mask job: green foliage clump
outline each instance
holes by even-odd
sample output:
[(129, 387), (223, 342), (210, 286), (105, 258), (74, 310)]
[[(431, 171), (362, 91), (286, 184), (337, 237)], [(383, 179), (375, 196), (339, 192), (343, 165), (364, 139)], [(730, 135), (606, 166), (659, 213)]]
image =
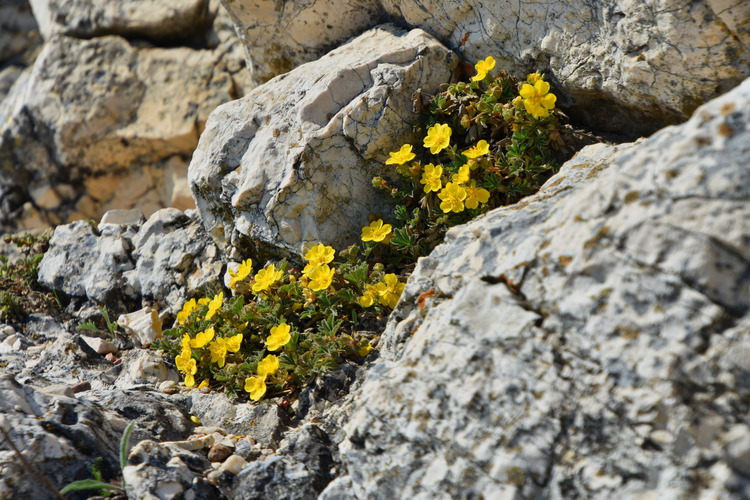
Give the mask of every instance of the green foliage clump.
[(6, 255), (0, 255), (0, 321), (22, 321), (30, 310), (37, 309), (53, 309), (55, 302), (49, 294), (42, 292), (37, 280), (39, 265), (49, 245), (51, 233), (46, 232), (38, 237), (28, 233), (21, 235), (4, 235), (4, 242), (15, 245), (20, 249), (22, 256), (18, 259), (11, 263)]
[[(200, 386), (223, 387), (232, 397), (247, 392), (252, 400), (258, 400), (267, 395), (291, 394), (317, 376), (336, 368), (345, 357), (364, 357), (371, 351), (369, 340), (382, 323), (404, 288), (395, 275), (385, 273), (382, 265), (370, 265), (359, 257), (360, 249), (355, 246), (348, 249), (334, 262), (335, 250), (319, 243), (306, 253), (307, 266), (303, 269), (291, 268), (286, 261), (269, 265), (252, 276), (252, 260), (245, 260), (231, 275), (232, 297), (225, 301), (223, 292), (197, 300), (192, 299), (184, 305), (173, 328), (164, 332), (164, 338), (155, 342), (153, 346), (174, 356), (178, 369), (184, 374), (186, 386), (191, 387), (200, 379)], [(375, 289), (375, 301), (362, 300)]]
[(554, 107), (556, 97), (549, 92), (549, 85), (538, 72), (528, 76), (527, 82), (520, 83), (502, 71), (494, 78), (488, 73), (494, 66), (494, 59), (488, 58), (477, 65), (477, 74), (472, 80), (443, 86), (443, 90), (430, 100), (416, 129), (417, 135), (423, 138), (423, 148), (417, 151), (409, 143), (391, 154), (385, 164), (394, 165), (398, 178), (391, 182), (379, 177), (374, 179), (373, 184), (389, 193), (396, 201), (391, 248), (410, 259), (425, 255), (441, 241), (448, 228), (465, 222), (496, 207), (516, 203), (522, 198), (536, 192), (546, 180), (558, 170), (556, 150), (564, 147), (559, 132), (560, 125)]

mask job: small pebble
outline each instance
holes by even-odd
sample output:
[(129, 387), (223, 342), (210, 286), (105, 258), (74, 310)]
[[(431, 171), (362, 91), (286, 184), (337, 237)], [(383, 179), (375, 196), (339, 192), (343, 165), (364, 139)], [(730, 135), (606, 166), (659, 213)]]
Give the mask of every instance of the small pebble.
[(72, 388), (73, 392), (77, 394), (78, 393), (90, 390), (91, 388), (91, 383), (87, 381), (82, 381), (84, 382), (79, 382), (79, 383), (72, 386)]
[(226, 470), (234, 474), (238, 474), (248, 463), (245, 459), (240, 456), (235, 454), (228, 457), (224, 462), (220, 468), (220, 470)]
[(209, 461), (214, 462), (222, 462), (232, 455), (234, 451), (234, 447), (230, 447), (224, 444), (221, 443), (213, 445), (208, 452), (208, 457)]

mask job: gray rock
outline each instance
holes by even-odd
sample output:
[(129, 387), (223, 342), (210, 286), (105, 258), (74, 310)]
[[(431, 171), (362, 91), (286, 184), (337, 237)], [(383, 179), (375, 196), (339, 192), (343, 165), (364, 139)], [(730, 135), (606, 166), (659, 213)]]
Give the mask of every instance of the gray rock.
[(194, 207), (186, 182), (187, 164), (210, 112), (218, 105), (239, 96), (233, 75), (243, 73), (242, 62), (228, 41), (213, 50), (196, 50), (185, 47), (157, 48), (132, 44), (121, 37), (109, 36), (85, 40), (57, 36), (47, 42), (29, 74), (21, 74), (0, 107), (0, 191), (4, 196), (0, 223), (13, 228), (62, 223), (70, 219), (92, 218), (97, 220), (109, 209), (139, 208), (148, 216), (160, 208), (171, 206), (185, 209)]
[(39, 282), (50, 289), (59, 290), (72, 297), (81, 297), (107, 306), (113, 319), (116, 314), (141, 307), (141, 299), (152, 305), (177, 313), (188, 294), (200, 293), (220, 280), (223, 265), (217, 248), (206, 234), (200, 222), (176, 209), (164, 209), (157, 212), (143, 225), (101, 224), (99, 233), (87, 222), (81, 221), (57, 227), (39, 269)]
[(107, 305), (112, 312), (130, 309), (140, 296), (139, 284), (134, 278), (135, 265), (131, 257), (133, 249), (133, 241), (136, 231), (133, 227), (109, 224), (103, 226), (101, 233), (97, 233), (89, 222), (79, 221), (74, 223), (57, 227), (50, 243), (50, 247), (39, 267), (39, 282), (51, 289), (59, 290), (70, 296), (86, 297), (98, 303)]
[(497, 60), (497, 67), (520, 77), (537, 70), (548, 72), (559, 103), (573, 115), (607, 132), (643, 134), (652, 132), (666, 124), (687, 119), (698, 105), (728, 90), (750, 74), (750, 31), (747, 26), (750, 10), (746, 2), (703, 0), (691, 3), (688, 9), (682, 0), (663, 0), (656, 9), (644, 2), (632, 0), (608, 0), (593, 3), (586, 0), (567, 0), (549, 4), (519, 0), (456, 2), (445, 0), (383, 0), (366, 2), (342, 0), (295, 3), (292, 8), (272, 0), (225, 0), (248, 55), (248, 63), (257, 81), (262, 81), (322, 55), (334, 42), (339, 43), (386, 19), (428, 32), (472, 64), (491, 55)]
[(128, 457), (128, 464), (123, 471), (128, 498), (153, 498), (164, 499), (191, 498), (211, 500), (224, 498), (217, 489), (205, 481), (200, 475), (210, 467), (208, 460), (203, 456), (166, 443), (162, 444), (146, 440), (133, 447)]
[(295, 2), (282, 5), (272, 0), (264, 0), (253, 2), (230, 0), (221, 0), (233, 19), (240, 39), (247, 55), (247, 66), (255, 86), (261, 84), (278, 75), (289, 71), (300, 64), (318, 59), (339, 44), (377, 24), (382, 17), (382, 11), (377, 2), (370, 0), (350, 0), (343, 2), (336, 0), (325, 0), (313, 2)]
[[(0, 378), (0, 424), (26, 459), (58, 489), (72, 481), (91, 477), (90, 466), (98, 456), (102, 459), (101, 471), (105, 480), (115, 479), (119, 471), (118, 449), (120, 436), (128, 423), (116, 415), (103, 412), (93, 403), (69, 397), (50, 395), (26, 385), (21, 385), (10, 376), (3, 374)], [(42, 500), (56, 497), (40, 482), (31, 476), (22, 466), (8, 445), (3, 442), (0, 446), (0, 463), (2, 467), (0, 477), (0, 495), (4, 498), (33, 498)]]
[[(453, 229), (431, 255), (420, 260), (382, 338), (383, 358), (340, 411), (347, 415), (339, 450), (346, 473), (321, 494), (321, 498), (335, 498), (347, 484), (352, 498), (606, 498), (639, 496), (737, 498), (750, 492), (744, 432), (749, 409), (747, 374), (731, 352), (747, 340), (750, 258), (750, 179), (746, 166), (750, 161), (750, 78), (736, 89), (698, 109), (688, 123), (663, 130), (633, 145), (586, 147), (535, 195)], [(726, 449), (724, 430), (744, 426), (738, 438)], [(415, 298), (430, 289), (435, 298), (418, 309)]]
[(382, 195), (372, 187), (372, 176), (384, 172), (384, 161), (413, 131), (412, 95), (418, 88), (431, 92), (450, 78), (457, 61), (456, 56), (421, 30), (406, 32), (389, 25), (372, 30), (314, 62), (307, 64), (252, 91), (242, 99), (220, 106), (211, 116), (192, 159), (188, 174), (191, 189), (206, 229), (221, 248), (230, 244), (244, 254), (253, 253), (261, 260), (271, 256), (300, 254), (306, 242), (324, 242), (338, 248), (356, 241), (371, 212), (380, 212), (386, 208)]
[(198, 417), (204, 426), (215, 426), (237, 435), (243, 435), (251, 438), (265, 448), (276, 447), (281, 438), (281, 434), (285, 427), (284, 416), (278, 405), (270, 403), (239, 403), (230, 401), (224, 394), (216, 393), (204, 394), (195, 390), (191, 395), (190, 413)]
[(136, 278), (143, 298), (161, 309), (166, 309), (175, 314), (179, 311), (188, 295), (202, 292), (220, 282), (224, 265), (218, 250), (204, 230), (199, 219), (187, 215), (176, 209), (171, 208), (158, 211), (140, 228), (134, 242), (133, 257), (136, 261)]
[(209, 22), (208, 0), (68, 0), (64, 2), (48, 0), (29, 0), (43, 36), (47, 40), (57, 35), (64, 35), (86, 38), (108, 35), (118, 35), (130, 38), (143, 38), (167, 41), (184, 40), (205, 29)]

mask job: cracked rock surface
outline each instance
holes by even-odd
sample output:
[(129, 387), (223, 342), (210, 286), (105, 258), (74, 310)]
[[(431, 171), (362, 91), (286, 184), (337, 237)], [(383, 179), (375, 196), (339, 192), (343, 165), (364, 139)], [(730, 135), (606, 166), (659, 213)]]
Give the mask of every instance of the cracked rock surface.
[[(644, 2), (639, 0), (567, 0), (548, 2), (521, 0), (481, 0), (458, 2), (446, 0), (382, 0), (369, 2), (334, 0), (311, 2), (278, 2), (274, 0), (237, 0), (224, 2), (235, 21), (248, 55), (248, 64), (262, 81), (324, 53), (334, 38), (340, 42), (383, 20), (427, 31), (471, 64), (492, 55), (500, 67), (519, 77), (538, 70), (548, 72), (560, 105), (599, 130), (633, 134), (648, 134), (669, 123), (686, 120), (698, 105), (732, 88), (750, 74), (750, 4), (740, 0), (664, 0)], [(327, 24), (324, 38), (316, 38), (322, 24)], [(342, 13), (338, 16), (323, 16), (325, 11)]]
[(450, 230), (444, 243), (419, 262), (380, 342), (384, 357), (344, 407), (339, 449), (347, 473), (330, 483), (321, 498), (338, 498), (348, 490), (357, 498), (619, 498), (648, 494), (660, 498), (740, 498), (750, 496), (748, 428), (750, 321), (748, 314), (750, 263), (750, 174), (750, 79), (736, 89), (698, 109), (686, 124), (667, 128), (635, 144), (587, 147), (571, 160), (536, 195)]
[(450, 79), (457, 60), (455, 55), (421, 30), (406, 31), (387, 25), (372, 30), (331, 52), (317, 61), (308, 63), (257, 88), (241, 99), (223, 105), (211, 114), (189, 167), (188, 177), (193, 196), (207, 230), (221, 248), (230, 245), (247, 255), (300, 254), (306, 242), (321, 242), (340, 248), (356, 241), (370, 214), (385, 211), (383, 196), (372, 187), (372, 177), (384, 173), (383, 161), (410, 136), (416, 116), (412, 111), (412, 95), (419, 89), (429, 92)]

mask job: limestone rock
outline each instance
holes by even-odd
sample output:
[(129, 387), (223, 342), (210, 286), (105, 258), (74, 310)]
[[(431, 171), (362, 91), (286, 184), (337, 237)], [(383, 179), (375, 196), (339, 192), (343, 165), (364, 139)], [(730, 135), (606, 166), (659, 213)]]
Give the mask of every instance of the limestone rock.
[(367, 224), (367, 216), (384, 208), (382, 195), (371, 186), (372, 176), (383, 172), (383, 160), (412, 133), (412, 94), (420, 88), (430, 92), (449, 79), (456, 62), (455, 56), (421, 30), (405, 32), (388, 25), (372, 30), (314, 62), (302, 66), (255, 89), (243, 98), (221, 106), (211, 115), (191, 162), (188, 174), (191, 189), (205, 227), (220, 247), (230, 244), (241, 251), (267, 257), (272, 254), (298, 254), (306, 242), (324, 242), (339, 248), (358, 239), (361, 226)]
[(360, 33), (375, 25), (382, 16), (382, 12), (377, 2), (370, 0), (327, 0), (311, 2), (292, 2), (280, 3), (275, 0), (245, 1), (221, 0), (235, 22), (237, 32), (247, 54), (247, 65), (254, 83), (261, 84), (275, 76), (289, 71), (300, 64), (317, 59), (347, 39)]
[[(248, 64), (262, 81), (312, 59), (336, 41), (340, 43), (384, 19), (427, 31), (471, 64), (492, 55), (498, 61), (496, 66), (522, 78), (529, 72), (540, 70), (548, 73), (560, 106), (599, 129), (618, 133), (647, 134), (669, 123), (686, 120), (698, 105), (732, 88), (750, 74), (749, 3), (718, 0), (701, 0), (687, 4), (682, 0), (662, 0), (656, 6), (636, 0), (607, 0), (593, 3), (586, 0), (566, 0), (549, 4), (522, 0), (455, 2), (444, 0), (383, 0), (367, 2), (332, 0), (324, 2), (294, 2), (295, 8), (272, 0), (237, 0), (224, 2), (235, 20), (248, 55)], [(320, 23), (328, 24), (324, 37), (319, 39)], [(341, 15), (325, 16), (321, 11), (336, 12)]]
[[(50, 289), (62, 291), (69, 296), (85, 298), (98, 304), (105, 304), (113, 314), (137, 309), (143, 300), (150, 305), (176, 313), (189, 294), (199, 293), (220, 279), (223, 266), (218, 250), (203, 230), (199, 220), (176, 209), (162, 209), (154, 214), (142, 225), (102, 223), (98, 232), (87, 222), (81, 221), (57, 227), (39, 269), (39, 281)], [(141, 341), (146, 341), (158, 332), (153, 328), (156, 324), (150, 317), (152, 333), (142, 322), (129, 319), (125, 322), (130, 328), (133, 321), (143, 336)]]
[(64, 35), (86, 38), (108, 35), (118, 35), (130, 38), (142, 38), (171, 41), (185, 39), (203, 30), (210, 21), (208, 17), (208, 0), (65, 0), (29, 0), (43, 36), (47, 40), (57, 35)]
[(187, 215), (174, 208), (167, 208), (156, 212), (139, 230), (135, 240), (133, 257), (136, 261), (136, 274), (142, 295), (145, 299), (163, 309), (171, 310), (174, 314), (179, 311), (188, 295), (201, 292), (221, 279), (223, 265), (217, 248), (206, 234), (194, 211)]
[(132, 313), (120, 315), (117, 321), (118, 325), (135, 338), (138, 344), (142, 346), (149, 346), (153, 341), (162, 337), (162, 323), (156, 308), (150, 307), (146, 307)]
[[(102, 457), (101, 470), (105, 480), (115, 479), (119, 469), (118, 450), (119, 438), (127, 422), (113, 414), (107, 414), (93, 403), (64, 396), (53, 396), (18, 382), (8, 375), (1, 375), (0, 380), (0, 424), (28, 461), (58, 489), (73, 480), (90, 478), (90, 466), (95, 458)], [(30, 480), (29, 474), (3, 440), (0, 451), (0, 496), (7, 498), (31, 498), (46, 499), (55, 497), (40, 481)]]
[(131, 257), (135, 230), (130, 226), (105, 225), (101, 233), (97, 234), (92, 226), (83, 220), (74, 223), (57, 227), (50, 243), (50, 248), (41, 262), (39, 270), (39, 282), (52, 289), (61, 291), (70, 296), (87, 297), (97, 303), (106, 305), (113, 311), (126, 309), (139, 298), (139, 286), (135, 278), (135, 265)]
[[(587, 147), (563, 167), (538, 194), (450, 230), (444, 243), (418, 264), (382, 339), (385, 360), (375, 366), (351, 400), (340, 449), (347, 474), (333, 482), (321, 498), (333, 498), (347, 486), (353, 498), (403, 497), (448, 498), (477, 496), (488, 498), (575, 498), (654, 497), (737, 498), (749, 495), (747, 439), (736, 437), (745, 430), (748, 405), (747, 363), (738, 360), (736, 349), (747, 345), (750, 259), (750, 175), (750, 78), (738, 88), (698, 109), (685, 125), (667, 128), (633, 145)], [(419, 308), (415, 297), (431, 289), (435, 298)]]
[(64, 222), (71, 218), (98, 218), (109, 209), (140, 208), (147, 216), (168, 205), (186, 209), (193, 206), (186, 182), (187, 165), (209, 113), (218, 105), (238, 96), (233, 74), (242, 73), (242, 66), (234, 63), (228, 42), (214, 50), (197, 50), (184, 47), (156, 48), (134, 44), (114, 35), (84, 41), (59, 35), (46, 43), (31, 72), (20, 75), (0, 107), (0, 192), (3, 196), (0, 223), (6, 226), (20, 226), (24, 222), (23, 204), (30, 200), (41, 211), (40, 218), (48, 224)]

